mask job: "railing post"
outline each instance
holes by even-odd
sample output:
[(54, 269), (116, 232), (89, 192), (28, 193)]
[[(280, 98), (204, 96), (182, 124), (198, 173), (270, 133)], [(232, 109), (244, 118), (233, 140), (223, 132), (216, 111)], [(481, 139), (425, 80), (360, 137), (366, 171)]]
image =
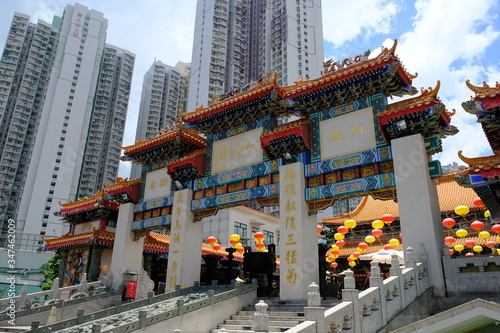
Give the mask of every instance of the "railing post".
[(41, 324), (37, 321), (33, 321), (31, 324), (31, 330), (33, 333), (37, 333), (39, 328), (39, 324)]
[(154, 303), (154, 292), (152, 291), (148, 291), (147, 295), (148, 299), (148, 303), (149, 305)]
[(326, 324), (325, 315), (325, 308), (321, 307), (321, 297), (319, 291), (319, 286), (313, 281), (308, 287), (308, 305), (305, 309), (305, 321), (315, 321), (316, 325), (316, 333), (327, 333), (330, 331)]
[(58, 299), (60, 294), (59, 287), (59, 278), (55, 278), (53, 282), (52, 290), (51, 295), (51, 299)]
[(84, 273), (80, 282), (79, 292), (83, 293), (87, 293), (88, 292), (87, 275), (88, 274)]
[(182, 299), (178, 299), (176, 303), (179, 310), (179, 316), (181, 316), (184, 312), (184, 300)]
[(142, 310), (140, 311), (139, 312), (139, 316), (138, 316), (140, 323), (140, 328), (142, 329), (146, 327), (146, 323), (147, 311), (143, 310)]
[(404, 255), (405, 259), (405, 267), (408, 268), (412, 268), (413, 270), (412, 277), (410, 281), (410, 286), (415, 285), (416, 287), (417, 295), (420, 295), (421, 293), (419, 286), (418, 276), (417, 265), (414, 255), (413, 250), (411, 247), (407, 247), (407, 248)]
[(342, 291), (342, 301), (348, 301), (352, 302), (353, 308), (353, 317), (351, 320), (351, 327), (353, 330), (353, 332), (359, 332), (361, 328), (361, 315), (359, 307), (359, 291), (355, 287), (355, 280), (353, 271), (350, 269), (345, 270), (344, 287)]
[(378, 302), (371, 305), (373, 310), (380, 310), (380, 314), (382, 322), (382, 326), (387, 325), (386, 308), (385, 289), (379, 265), (379, 262), (375, 261), (371, 261), (370, 264), (371, 265), (369, 283), (370, 287), (374, 287), (378, 288)]
[(26, 304), (28, 299), (27, 294), (27, 290), (28, 284), (26, 283), (25, 282), (20, 293), (19, 298), (18, 309), (21, 309), (26, 308)]
[(396, 254), (392, 254), (391, 257), (391, 265), (390, 272), (391, 276), (397, 277), (397, 284), (392, 291), (393, 296), (398, 298), (397, 299), (402, 309), (403, 308), (407, 305), (404, 299), (404, 282), (402, 276), (402, 270), (400, 267), (399, 258)]
[(77, 310), (77, 324), (82, 324), (84, 321), (84, 310)]
[(209, 302), (210, 300), (210, 305), (214, 305), (215, 303), (215, 291), (213, 290), (209, 290), (208, 292)]
[(268, 305), (262, 300), (261, 300), (255, 305), (256, 311), (253, 316), (253, 330), (256, 332), (267, 332), (269, 327), (269, 315), (267, 311)]

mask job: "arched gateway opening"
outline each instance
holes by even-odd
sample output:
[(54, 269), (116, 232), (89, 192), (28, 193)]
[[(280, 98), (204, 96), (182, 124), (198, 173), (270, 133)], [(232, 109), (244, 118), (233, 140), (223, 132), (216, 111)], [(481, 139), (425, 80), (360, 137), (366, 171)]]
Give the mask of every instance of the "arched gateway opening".
[[(189, 286), (200, 279), (200, 245), (203, 241), (202, 218), (216, 214), (221, 209), (256, 203), (260, 206), (279, 206), (280, 240), (279, 244), (280, 272), (280, 299), (306, 299), (309, 283), (319, 280), (316, 213), (331, 205), (335, 199), (366, 195), (383, 200), (398, 199), (402, 231), (405, 235), (404, 246), (413, 248), (418, 260), (427, 260), (432, 282), (438, 295), (444, 295), (444, 282), (440, 257), (441, 243), (440, 214), (435, 185), (431, 178), (441, 176), (439, 161), (434, 161), (429, 157), (440, 150), (442, 138), (458, 132), (450, 123), (450, 116), (437, 96), (439, 88), (422, 90), (421, 95), (388, 105), (388, 97), (417, 94), (411, 82), (416, 76), (408, 73), (395, 54), (396, 41), (391, 49), (383, 48), (378, 56), (371, 58), (359, 56), (340, 62), (325, 61), (323, 76), (313, 80), (300, 80), (288, 88), (277, 85), (275, 76), (271, 75), (240, 89), (215, 98), (209, 107), (200, 106), (193, 112), (183, 114), (178, 123), (163, 130), (155, 138), (139, 141), (128, 147), (123, 147), (126, 160), (143, 165), (138, 202), (121, 204), (112, 260), (113, 284), (120, 285), (124, 268), (140, 264), (146, 236), (149, 230), (164, 228), (170, 236), (165, 288), (170, 291), (178, 285)], [(291, 116), (297, 120), (284, 123)]]

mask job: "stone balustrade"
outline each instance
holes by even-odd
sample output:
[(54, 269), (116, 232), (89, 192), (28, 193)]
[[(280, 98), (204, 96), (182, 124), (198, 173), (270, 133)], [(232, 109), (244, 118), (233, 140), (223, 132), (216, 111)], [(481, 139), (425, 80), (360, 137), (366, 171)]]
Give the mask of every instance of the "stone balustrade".
[[(355, 289), (353, 272), (349, 270), (345, 271), (344, 288), (342, 292), (343, 302), (325, 311), (322, 317), (314, 319), (306, 316), (306, 321), (299, 325), (286, 331), (288, 333), (326, 333), (331, 332), (354, 333), (368, 333), (377, 331), (386, 325), (425, 292), (430, 288), (429, 278), (427, 272), (426, 263), (416, 263), (413, 256), (412, 249), (408, 248), (406, 252), (405, 267), (400, 267), (398, 259), (394, 256), (390, 266), (391, 277), (384, 279), (380, 273), (379, 263), (375, 261), (371, 262), (370, 287), (361, 292)], [(306, 315), (309, 307), (306, 307)]]

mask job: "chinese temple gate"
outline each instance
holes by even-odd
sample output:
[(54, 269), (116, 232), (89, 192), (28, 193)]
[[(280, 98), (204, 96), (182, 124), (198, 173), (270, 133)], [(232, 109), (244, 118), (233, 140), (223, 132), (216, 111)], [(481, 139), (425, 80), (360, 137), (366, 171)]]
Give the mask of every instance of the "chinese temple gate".
[[(260, 206), (280, 206), (280, 299), (305, 299), (308, 291), (307, 286), (318, 279), (317, 224), (315, 214), (332, 204), (335, 199), (365, 195), (384, 200), (398, 199), (401, 215), (402, 232), (406, 235), (404, 247), (411, 246), (416, 254), (427, 258), (436, 294), (445, 294), (440, 258), (441, 244), (440, 214), (435, 185), (431, 179), (442, 176), (439, 161), (432, 161), (430, 156), (441, 150), (441, 139), (458, 131), (450, 123), (450, 115), (437, 96), (439, 87), (422, 90), (419, 96), (388, 105), (388, 97), (417, 94), (411, 82), (417, 76), (409, 74), (395, 54), (396, 41), (391, 49), (384, 48), (378, 56), (371, 58), (359, 56), (339, 62), (328, 61), (324, 65), (324, 74), (318, 79), (298, 81), (292, 87), (277, 86), (275, 76), (271, 75), (236, 92), (214, 98), (211, 105), (182, 115), (182, 120), (160, 132), (157, 137), (124, 148), (124, 160), (143, 165), (138, 203), (119, 207), (124, 220), (137, 243), (149, 230), (164, 228), (170, 232), (170, 246), (166, 285), (169, 290), (178, 285), (189, 285), (200, 278), (199, 249), (202, 239), (202, 218), (215, 214), (220, 209), (257, 202)], [(280, 121), (292, 116), (298, 120), (284, 123)]]

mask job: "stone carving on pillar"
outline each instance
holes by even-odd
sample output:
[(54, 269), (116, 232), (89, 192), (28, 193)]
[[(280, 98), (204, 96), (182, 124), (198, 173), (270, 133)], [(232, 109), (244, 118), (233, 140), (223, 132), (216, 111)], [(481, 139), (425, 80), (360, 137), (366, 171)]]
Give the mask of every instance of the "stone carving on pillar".
[(392, 254), (391, 257), (391, 262), (390, 275), (393, 276), (399, 276), (401, 272), (401, 270), (399, 267), (399, 259), (397, 255), (396, 254)]
[(24, 283), (20, 293), (19, 298), (18, 305), (19, 303), (19, 309), (22, 309), (26, 307), (26, 304), (28, 300), (27, 293), (28, 284), (26, 283)]
[(81, 278), (80, 283), (79, 292), (82, 293), (87, 293), (88, 289), (87, 280), (87, 273), (84, 273)]
[(60, 294), (59, 287), (59, 278), (55, 278), (53, 284), (52, 288), (51, 299), (58, 299)]
[(255, 305), (256, 309), (256, 312), (254, 313), (253, 320), (253, 330), (256, 332), (267, 332), (269, 328), (269, 314), (267, 311), (268, 305), (262, 300), (261, 300)]
[(90, 259), (88, 271), (88, 275), (87, 277), (89, 282), (97, 281), (101, 272), (101, 267), (100, 269), (101, 262), (101, 258), (103, 250), (103, 248), (94, 246), (92, 249), (92, 253)]
[(140, 269), (140, 273), (138, 277), (136, 300), (140, 300), (145, 299), (147, 298), (148, 292), (153, 291), (154, 287), (154, 281), (150, 279), (149, 275), (147, 273), (142, 266)]

